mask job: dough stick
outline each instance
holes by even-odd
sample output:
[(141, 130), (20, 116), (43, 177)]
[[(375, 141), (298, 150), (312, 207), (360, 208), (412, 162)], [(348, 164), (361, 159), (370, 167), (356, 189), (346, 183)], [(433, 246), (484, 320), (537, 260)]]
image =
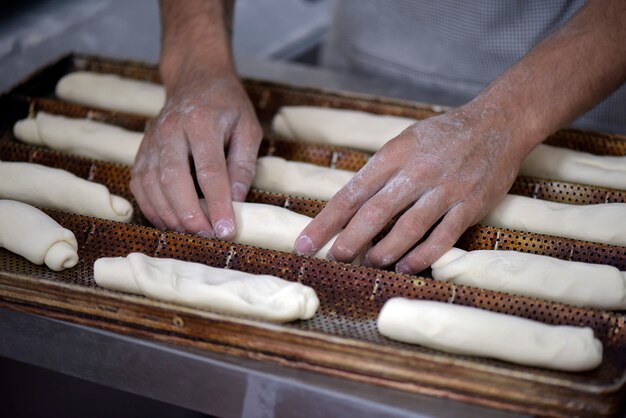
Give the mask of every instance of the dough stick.
[(132, 218), (133, 212), (132, 205), (124, 198), (110, 194), (108, 189), (103, 185), (82, 179), (64, 170), (52, 168), (37, 164), (16, 162), (0, 162), (0, 198), (16, 200), (36, 206), (67, 211), (73, 213), (124, 222), (128, 222)]
[(610, 266), (562, 260), (551, 257), (512, 251), (479, 250), (467, 252), (453, 247), (432, 265), (432, 274), (435, 279), (502, 292), (539, 298), (584, 307), (621, 310), (626, 309), (626, 272), (620, 272), (617, 268)]
[(23, 203), (10, 200), (0, 200), (0, 246), (27, 259), (31, 262), (38, 265), (44, 264), (54, 271), (59, 271), (76, 266), (78, 261), (77, 242), (73, 233), (69, 230), (62, 227), (50, 217), (38, 209)]
[(94, 267), (94, 277), (97, 284), (110, 289), (147, 296), (155, 299), (228, 314), (240, 315), (269, 321), (284, 322), (313, 317), (320, 303), (314, 290), (297, 282), (292, 282), (269, 275), (255, 275), (239, 271), (216, 268), (200, 264), (171, 259), (152, 258), (140, 253), (132, 253), (128, 257), (102, 258), (96, 261)]
[(475, 308), (431, 301), (394, 298), (386, 302), (378, 316), (378, 329), (381, 334), (389, 338), (406, 343), (417, 344), (452, 353), (494, 358), (510, 362), (526, 365), (566, 371), (585, 371), (597, 367), (602, 361), (602, 344), (594, 335), (593, 330), (587, 327), (563, 326), (549, 325), (536, 321)]
[[(308, 216), (302, 215), (281, 207), (267, 204), (240, 202), (233, 202), (237, 228), (236, 235), (233, 241), (240, 244), (250, 245), (273, 250), (293, 253), (295, 241), (301, 232), (312, 219)], [(313, 256), (317, 258), (325, 258), (336, 238), (336, 235)], [(206, 211), (206, 202), (201, 198), (200, 203), (202, 208)]]
[(163, 86), (149, 82), (120, 77), (116, 75), (77, 71), (68, 74), (61, 78), (56, 87), (56, 95), (61, 99), (80, 104), (115, 111), (134, 113), (150, 117), (154, 117), (158, 115), (165, 102), (165, 91)]
[(552, 179), (626, 190), (626, 156), (603, 156), (540, 144), (523, 161), (520, 171), (521, 175)]
[(342, 109), (336, 109), (308, 106), (285, 106), (280, 108), (273, 120), (272, 127), (273, 131), (286, 138), (302, 142), (326, 144), (355, 148), (373, 153), (377, 151), (388, 141), (399, 134), (415, 122), (415, 120), (398, 116), (376, 115), (366, 112)]
[[(408, 118), (374, 114), (368, 112), (307, 106), (284, 106), (279, 109), (273, 120), (272, 129), (283, 137), (301, 142), (327, 144), (354, 148), (373, 153), (378, 151), (388, 141), (399, 134), (416, 121)], [(600, 156), (568, 149), (540, 144), (530, 153), (522, 165), (520, 174), (537, 177), (622, 189), (626, 189), (626, 156)]]
[(621, 246), (626, 246), (626, 203), (595, 204), (589, 205), (575, 205), (553, 202), (514, 195), (507, 195), (499, 205), (480, 222), (487, 225), (498, 227), (581, 240), (597, 242)]
[(68, 118), (63, 116), (51, 115), (44, 112), (38, 112), (35, 118), (28, 118), (16, 122), (13, 130), (15, 137), (24, 142), (34, 145), (42, 145), (57, 150), (89, 158), (93, 158), (115, 163), (130, 165), (134, 164), (134, 159), (143, 137), (143, 133), (126, 130), (116, 126), (85, 119)]
[(289, 161), (282, 158), (270, 156), (258, 158), (256, 173), (252, 186), (258, 189), (271, 192), (304, 197), (312, 199), (329, 200), (356, 174), (351, 171), (329, 168), (301, 162)]

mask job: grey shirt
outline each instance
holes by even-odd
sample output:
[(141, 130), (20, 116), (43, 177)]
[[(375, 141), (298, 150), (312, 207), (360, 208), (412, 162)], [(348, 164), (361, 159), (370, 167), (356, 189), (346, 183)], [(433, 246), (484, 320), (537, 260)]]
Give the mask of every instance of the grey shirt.
[[(451, 0), (338, 0), (333, 25), (322, 55), (323, 64), (336, 70), (368, 75), (392, 77), (423, 87), (443, 90), (459, 102), (470, 101), (491, 81), (525, 55), (528, 51), (570, 19), (583, 4), (585, 0), (481, 0), (473, 1)], [(613, 132), (626, 133), (626, 84), (608, 98), (576, 121), (575, 125)]]

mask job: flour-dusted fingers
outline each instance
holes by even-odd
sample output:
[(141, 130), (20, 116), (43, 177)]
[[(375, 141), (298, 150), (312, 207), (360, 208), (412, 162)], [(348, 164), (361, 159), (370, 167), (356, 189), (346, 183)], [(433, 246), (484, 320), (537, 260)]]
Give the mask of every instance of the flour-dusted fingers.
[(258, 152), (262, 138), (263, 132), (252, 108), (250, 111), (247, 115), (241, 117), (237, 126), (228, 145), (227, 167), (230, 183), (231, 193), (233, 201), (244, 201), (255, 175), (256, 165)]
[(355, 215), (362, 205), (366, 202), (382, 188), (393, 173), (392, 171), (395, 167), (385, 164), (379, 155), (375, 155), (368, 162), (344, 187), (339, 190), (323, 209), (302, 232), (295, 243), (295, 249), (298, 254), (309, 256), (315, 253)]
[(173, 210), (183, 231), (209, 238), (213, 235), (213, 230), (209, 221), (199, 205), (199, 199), (190, 170), (188, 157), (189, 153), (189, 148), (183, 132), (178, 125), (179, 113), (166, 118), (161, 124), (159, 129), (156, 133), (159, 144), (159, 185), (169, 205)]
[(400, 260), (396, 265), (396, 271), (400, 273), (414, 274), (425, 269), (438, 259), (451, 248), (464, 232), (473, 222), (467, 221), (470, 210), (461, 203), (450, 210), (425, 241), (419, 245)]
[[(186, 132), (195, 166), (197, 180), (206, 200), (207, 214), (217, 238), (224, 239), (232, 239), (235, 234), (235, 218), (232, 205), (230, 186), (224, 150), (225, 139), (232, 134), (232, 126), (225, 120), (220, 120), (221, 116), (205, 110), (193, 112), (191, 117), (196, 120), (187, 124)], [(211, 133), (203, 128), (203, 121), (212, 127)]]
[(351, 262), (367, 248), (375, 236), (390, 222), (393, 217), (415, 201), (418, 190), (410, 186), (411, 179), (401, 173), (392, 178), (379, 192), (362, 205), (343, 231), (339, 235), (330, 252), (329, 257), (338, 261)]
[(156, 227), (160, 229), (166, 229), (166, 225), (165, 223), (158, 214), (155, 208), (148, 197), (146, 190), (142, 186), (138, 186), (139, 182), (137, 181), (133, 182), (131, 178), (130, 187), (132, 192), (142, 212), (146, 219), (150, 222)]
[(449, 203), (444, 198), (442, 189), (431, 189), (424, 193), (417, 201), (414, 205), (401, 215), (396, 223), (389, 233), (366, 253), (363, 264), (368, 266), (377, 267), (384, 267), (392, 264), (398, 260), (422, 238), (432, 226), (446, 213), (449, 208)]

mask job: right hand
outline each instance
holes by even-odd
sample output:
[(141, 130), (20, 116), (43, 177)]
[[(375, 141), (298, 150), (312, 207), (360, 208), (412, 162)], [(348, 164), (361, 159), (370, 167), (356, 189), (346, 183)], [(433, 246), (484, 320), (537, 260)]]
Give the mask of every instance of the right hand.
[[(184, 74), (172, 89), (168, 89), (167, 100), (159, 116), (149, 124), (134, 163), (130, 187), (145, 217), (158, 228), (190, 233), (209, 238), (233, 239), (236, 228), (232, 200), (241, 201), (245, 198), (255, 173), (256, 158), (262, 137), (262, 131), (251, 103), (235, 73), (207, 76), (205, 71), (194, 74)], [(191, 173), (190, 156), (193, 160), (198, 182), (207, 202), (208, 218), (201, 208)]]

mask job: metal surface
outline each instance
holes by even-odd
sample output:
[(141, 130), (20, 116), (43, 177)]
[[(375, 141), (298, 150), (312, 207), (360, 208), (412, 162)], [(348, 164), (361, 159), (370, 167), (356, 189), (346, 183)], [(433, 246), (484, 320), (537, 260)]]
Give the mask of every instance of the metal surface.
[(90, 381), (187, 408), (222, 417), (329, 417), (333, 416), (418, 418), (493, 417), (524, 417), (528, 416), (438, 398), (410, 394), (281, 366), (147, 340), (0, 308), (0, 335), (12, 337), (0, 339), (0, 356), (32, 364)]
[[(287, 254), (77, 216), (52, 211), (51, 215), (77, 235), (81, 260), (78, 267), (59, 274), (31, 264), (1, 249), (0, 254), (0, 293), (6, 306), (165, 341), (274, 362), (408, 391), (462, 399), (498, 407), (565, 416), (616, 413), (624, 385), (626, 338), (623, 314), (598, 311), (437, 282), (422, 278), (319, 260), (311, 260)], [(455, 356), (386, 340), (376, 332), (374, 321), (380, 307), (388, 298), (399, 295), (453, 302), (528, 317), (554, 324), (584, 324), (592, 327), (605, 344), (605, 360), (599, 369), (581, 374), (562, 373), (511, 365), (503, 362)], [(315, 319), (281, 327), (224, 317), (95, 288), (91, 270), (93, 261), (100, 256), (125, 255), (134, 250), (157, 256), (178, 258), (246, 271), (266, 273), (305, 283), (315, 288), (323, 305)], [(539, 235), (478, 227), (469, 230), (461, 242), (461, 247), (517, 249), (572, 259), (611, 264), (626, 269), (626, 249)], [(433, 110), (401, 102), (312, 91), (252, 82), (246, 84), (263, 120), (267, 122), (280, 104), (311, 104), (350, 108), (422, 118), (434, 114)], [(30, 161), (65, 168), (81, 176), (107, 185), (112, 191), (132, 199), (128, 186), (129, 167), (92, 161), (15, 143), (6, 130), (0, 143), (0, 159)], [(120, 73), (138, 78), (156, 80), (156, 72), (147, 67), (81, 57), (58, 62), (16, 89), (20, 95), (48, 96), (58, 77), (73, 68), (86, 68)], [(323, 164), (334, 162), (356, 170), (365, 160), (366, 154), (330, 147), (295, 146), (271, 138), (265, 145), (266, 151)], [(599, 197), (624, 201), (622, 192), (560, 183), (520, 179), (519, 188), (553, 200), (573, 199), (581, 203), (596, 201)], [(592, 152), (623, 153), (626, 141), (618, 137), (572, 131), (555, 135), (557, 140), (569, 141), (571, 137), (587, 139), (571, 146), (593, 146)], [(279, 205), (311, 215), (320, 210), (322, 202), (254, 192), (250, 199)], [(29, 103), (5, 99), (3, 129), (10, 128), (12, 121), (29, 113)], [(91, 112), (96, 116), (140, 129), (144, 120), (103, 112)], [(33, 106), (87, 112), (77, 107), (59, 106), (57, 102), (34, 101)]]

